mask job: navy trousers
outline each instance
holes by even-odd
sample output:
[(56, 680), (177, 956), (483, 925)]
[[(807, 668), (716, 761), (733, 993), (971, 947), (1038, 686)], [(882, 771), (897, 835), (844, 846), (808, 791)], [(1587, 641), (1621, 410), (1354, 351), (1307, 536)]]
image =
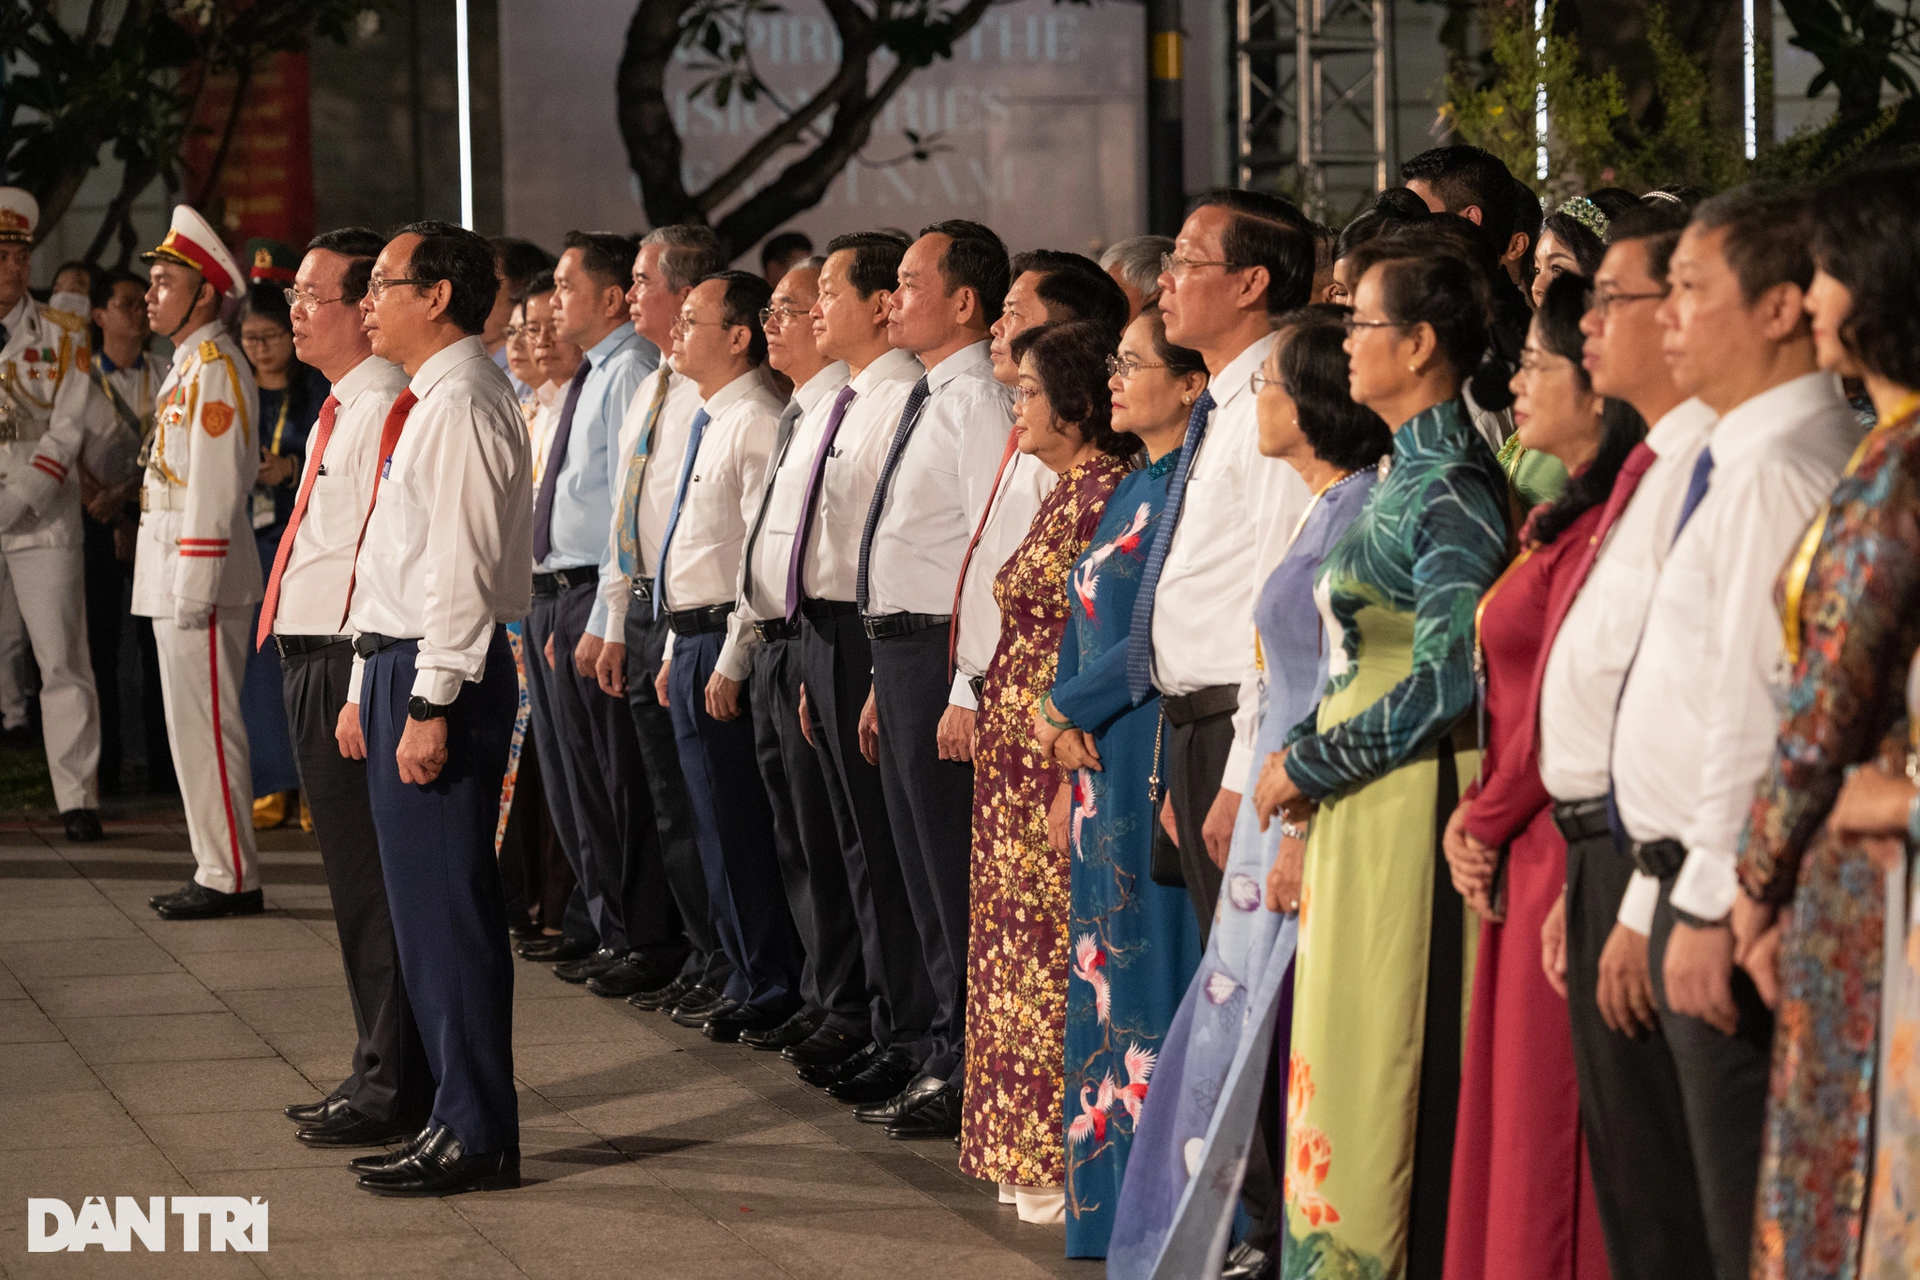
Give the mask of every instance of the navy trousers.
[(448, 1127), (471, 1154), (518, 1148), (518, 1117), (511, 1044), (513, 969), (494, 845), (501, 789), (518, 701), (518, 679), (503, 627), (495, 629), (481, 682), (465, 685), (447, 715), (447, 762), (434, 783), (424, 786), (401, 782), (395, 757), (415, 676), (415, 641), (402, 641), (366, 659), (360, 696), (361, 723), (366, 742), (368, 788), (406, 991), (436, 1083), (430, 1123)]
[[(556, 837), (577, 883), (561, 926), (568, 935), (593, 940), (600, 946), (625, 948), (624, 930), (619, 917), (618, 895), (620, 870), (611, 805), (594, 756), (592, 734), (584, 720), (563, 619), (565, 595), (535, 596), (524, 629), (531, 730), (538, 755), (547, 770), (545, 796)], [(556, 668), (548, 668), (544, 654), (550, 638), (556, 653)], [(590, 609), (592, 586), (578, 588)]]
[(800, 1007), (801, 948), (784, 892), (775, 847), (772, 815), (759, 773), (749, 689), (742, 684), (739, 715), (731, 721), (716, 721), (706, 711), (705, 690), (726, 636), (722, 632), (676, 637), (668, 678), (670, 706), (682, 768), (692, 802), (696, 838), (708, 888), (710, 911), (720, 943), (736, 970), (725, 991), (729, 998), (760, 1010), (792, 1012)]

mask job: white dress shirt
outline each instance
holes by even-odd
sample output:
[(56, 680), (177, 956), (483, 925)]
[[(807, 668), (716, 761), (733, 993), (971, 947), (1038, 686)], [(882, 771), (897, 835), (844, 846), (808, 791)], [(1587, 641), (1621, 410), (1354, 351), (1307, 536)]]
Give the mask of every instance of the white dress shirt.
[(1215, 402), (1197, 457), (1190, 468), (1182, 508), (1155, 593), (1152, 632), (1154, 684), (1164, 694), (1183, 695), (1220, 684), (1240, 687), (1234, 739), (1223, 777), (1231, 787), (1247, 776), (1252, 763), (1259, 681), (1251, 607), (1266, 578), (1284, 555), (1287, 541), (1313, 496), (1291, 466), (1259, 454), (1256, 398), (1249, 381), (1267, 359), (1276, 338), (1269, 334), (1235, 357), (1209, 385)]
[(530, 402), (532, 409), (528, 424), (532, 470), (531, 483), (537, 488), (543, 477), (560, 406), (561, 385), (550, 381), (530, 391), (531, 400), (522, 400), (523, 411)]
[(971, 710), (978, 708), (970, 679), (984, 675), (998, 646), (1002, 617), (992, 589), (997, 574), (1025, 538), (1045, 497), (1058, 482), (1058, 476), (1031, 454), (1015, 453), (991, 498), (984, 525), (960, 587), (954, 674), (949, 703)]
[(869, 554), (867, 612), (875, 616), (903, 612), (942, 616), (950, 615), (965, 548), (987, 503), (1012, 419), (1012, 393), (994, 379), (986, 340), (950, 355), (925, 374), (930, 391), (920, 418), (892, 474)]
[(1708, 437), (1715, 462), (1706, 495), (1672, 548), (1656, 584), (1643, 636), (1625, 684), (1615, 734), (1612, 775), (1620, 812), (1629, 836), (1639, 841), (1678, 839), (1688, 851), (1669, 898), (1675, 907), (1703, 919), (1720, 920), (1731, 908), (1738, 889), (1735, 870), (1739, 838), (1776, 739), (1786, 678), (1781, 628), (1772, 600), (1777, 577), (1813, 515), (1828, 497), (1863, 431), (1831, 375), (1815, 372), (1758, 395), (1725, 414)]
[[(696, 383), (674, 372), (665, 360), (637, 386), (623, 419), (617, 443), (623, 461), (610, 524), (608, 568), (600, 575), (600, 595), (605, 607), (603, 638), (624, 644), (624, 622), (632, 600), (630, 578), (620, 571), (618, 553), (620, 527), (629, 516), (622, 505), (633, 465), (646, 466), (638, 498), (639, 549), (641, 577), (654, 577), (660, 539), (664, 533), (694, 414), (700, 409), (702, 400)], [(661, 377), (670, 378), (667, 395), (653, 433), (651, 456), (643, 461), (634, 456)]]
[[(663, 614), (734, 603), (746, 534), (759, 503), (784, 401), (772, 386), (766, 368), (751, 369), (720, 389), (702, 405), (709, 416), (694, 459), (671, 544), (666, 548), (665, 581), (657, 583)], [(728, 679), (745, 680), (750, 664), (751, 621), (737, 609), (728, 622), (728, 636), (715, 668)], [(664, 476), (649, 475), (648, 484), (660, 483)]]
[[(454, 702), (464, 682), (479, 682), (496, 626), (527, 616), (531, 599), (531, 469), (524, 418), (512, 387), (476, 335), (457, 341), (426, 360), (411, 380), (415, 403), (385, 468), (357, 565), (348, 630), (419, 640), (413, 694), (440, 705)], [(348, 701), (358, 702), (362, 662), (356, 658)]]
[[(847, 384), (847, 365), (837, 361), (826, 366), (795, 391), (791, 403), (802, 411), (783, 452), (775, 455), (763, 492), (764, 512), (757, 506), (753, 517), (759, 529), (743, 560), (738, 607), (747, 621), (768, 621), (785, 617), (787, 581), (792, 548), (803, 498), (817, 449), (838, 394)], [(745, 638), (751, 642), (756, 636), (749, 629)]]
[(339, 404), (324, 456), (318, 452), (318, 425), (310, 437), (305, 472), (314, 473), (310, 495), (286, 563), (272, 629), (274, 634), (321, 636), (339, 633), (347, 607), (349, 586), (379, 464), (379, 445), (384, 423), (395, 399), (410, 384), (402, 368), (370, 354), (340, 379), (331, 391)]
[[(824, 466), (802, 573), (802, 597), (849, 603), (856, 598), (859, 544), (881, 467), (911, 390), (924, 371), (914, 354), (895, 349), (881, 355), (850, 381), (856, 397), (849, 405)], [(812, 462), (826, 427), (825, 413), (804, 417), (791, 452)]]
[[(1645, 443), (1658, 456), (1642, 475), (1632, 497), (1610, 531), (1581, 590), (1565, 616), (1548, 657), (1538, 708), (1540, 776), (1547, 791), (1559, 803), (1604, 797), (1610, 787), (1610, 754), (1621, 689), (1640, 637), (1660, 569), (1666, 560), (1695, 461), (1718, 415), (1701, 401), (1693, 398), (1670, 410), (1648, 433)], [(1619, 920), (1642, 935), (1649, 934), (1659, 881), (1636, 871), (1620, 906)]]

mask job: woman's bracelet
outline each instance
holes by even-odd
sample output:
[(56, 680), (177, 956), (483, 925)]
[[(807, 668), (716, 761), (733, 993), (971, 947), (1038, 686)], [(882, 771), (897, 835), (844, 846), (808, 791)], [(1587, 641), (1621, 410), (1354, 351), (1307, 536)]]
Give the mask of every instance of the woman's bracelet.
[(1049, 694), (1043, 694), (1036, 700), (1036, 711), (1050, 726), (1063, 732), (1075, 728), (1073, 722), (1056, 719), (1048, 712)]
[(1297, 825), (1283, 818), (1280, 823), (1280, 832), (1283, 838), (1305, 839), (1308, 834), (1308, 825), (1304, 824)]

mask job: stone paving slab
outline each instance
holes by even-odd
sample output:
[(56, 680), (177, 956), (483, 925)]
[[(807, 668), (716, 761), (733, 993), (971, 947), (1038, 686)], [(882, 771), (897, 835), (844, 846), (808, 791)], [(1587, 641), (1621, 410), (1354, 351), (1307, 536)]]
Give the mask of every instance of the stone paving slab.
[[(378, 1199), (357, 1191), (342, 1154), (301, 1147), (279, 1107), (321, 1097), (347, 1072), (353, 1029), (324, 877), (310, 838), (291, 828), (264, 834), (265, 917), (200, 923), (164, 923), (145, 906), (148, 895), (178, 886), (191, 869), (178, 817), (108, 822), (108, 841), (69, 847), (53, 825), (0, 827), (0, 1277), (496, 1277), (839, 1280), (956, 1273), (973, 1280), (1101, 1276), (1099, 1264), (1064, 1260), (1062, 1229), (1022, 1225), (985, 1184), (959, 1174), (951, 1143), (894, 1143), (794, 1077), (777, 1056), (723, 1044), (553, 978), (544, 966), (516, 962), (515, 1033), (524, 1187), (431, 1201)], [(52, 1196), (78, 1206), (85, 1196), (259, 1195), (272, 1206), (268, 1253), (183, 1253), (175, 1218), (166, 1254), (26, 1253), (25, 1199)]]

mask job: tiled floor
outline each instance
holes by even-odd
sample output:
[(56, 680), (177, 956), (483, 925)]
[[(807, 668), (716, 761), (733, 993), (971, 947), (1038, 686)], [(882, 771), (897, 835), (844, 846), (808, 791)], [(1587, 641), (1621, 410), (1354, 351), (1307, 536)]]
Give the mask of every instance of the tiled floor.
[[(291, 830), (262, 838), (269, 913), (262, 919), (166, 924), (144, 905), (151, 893), (178, 886), (190, 864), (177, 822), (112, 822), (106, 843), (70, 847), (53, 827), (0, 827), (0, 1275), (13, 1276), (623, 1277), (897, 1277), (936, 1274), (978, 1279), (1100, 1275), (1097, 1264), (1064, 1262), (1061, 1229), (1021, 1225), (984, 1184), (959, 1175), (950, 1143), (892, 1143), (780, 1069), (774, 1056), (710, 1043), (658, 1016), (596, 998), (524, 962), (517, 964), (515, 1031), (525, 1185), (521, 1190), (424, 1201), (376, 1199), (354, 1189), (342, 1156), (297, 1145), (280, 1106), (320, 1095), (343, 1075), (353, 1033), (327, 894), (310, 840)], [(27, 1197), (258, 1195), (272, 1206), (268, 1253), (182, 1253), (175, 1218), (166, 1254), (27, 1253)]]

